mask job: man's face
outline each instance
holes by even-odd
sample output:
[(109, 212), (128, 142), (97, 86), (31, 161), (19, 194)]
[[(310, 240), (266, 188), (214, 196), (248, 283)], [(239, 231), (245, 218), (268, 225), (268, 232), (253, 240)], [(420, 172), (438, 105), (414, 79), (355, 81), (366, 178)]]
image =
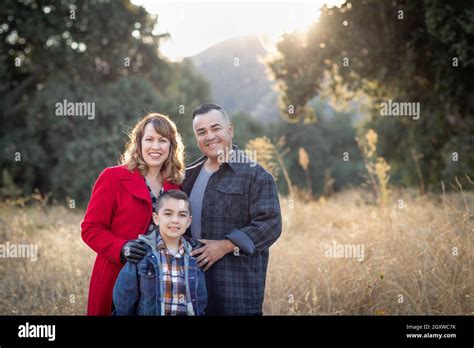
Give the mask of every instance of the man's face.
[(231, 123), (223, 116), (219, 110), (212, 110), (207, 113), (198, 115), (193, 119), (193, 127), (198, 145), (202, 153), (212, 160), (216, 160), (221, 155), (223, 151), (228, 152), (232, 147), (233, 128)]

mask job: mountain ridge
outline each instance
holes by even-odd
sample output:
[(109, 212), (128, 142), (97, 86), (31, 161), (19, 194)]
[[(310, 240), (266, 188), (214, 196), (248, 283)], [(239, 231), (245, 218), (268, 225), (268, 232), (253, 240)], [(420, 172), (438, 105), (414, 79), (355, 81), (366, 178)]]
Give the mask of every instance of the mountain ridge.
[(225, 108), (230, 115), (242, 112), (249, 114), (252, 118), (265, 124), (277, 122), (280, 118), (278, 107), (278, 92), (272, 88), (274, 82), (268, 76), (265, 65), (260, 61), (260, 57), (266, 56), (267, 52), (257, 36), (245, 36), (227, 39), (210, 47), (196, 55), (186, 58), (191, 60), (197, 71), (210, 81), (214, 102)]

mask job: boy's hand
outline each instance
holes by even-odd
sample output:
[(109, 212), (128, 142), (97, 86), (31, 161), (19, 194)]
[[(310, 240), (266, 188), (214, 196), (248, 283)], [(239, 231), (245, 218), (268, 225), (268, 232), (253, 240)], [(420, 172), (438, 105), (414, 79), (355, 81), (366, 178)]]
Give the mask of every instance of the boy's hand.
[(199, 255), (197, 258), (198, 265), (206, 271), (216, 262), (228, 253), (233, 252), (235, 245), (229, 240), (212, 240), (200, 239), (198, 240), (205, 245), (200, 248), (196, 249), (191, 252), (191, 256)]
[(133, 240), (131, 240), (126, 243), (122, 248), (121, 253), (121, 257), (125, 260), (136, 264), (137, 263), (143, 259), (143, 258), (146, 254), (146, 250), (145, 246), (141, 240), (137, 239)]

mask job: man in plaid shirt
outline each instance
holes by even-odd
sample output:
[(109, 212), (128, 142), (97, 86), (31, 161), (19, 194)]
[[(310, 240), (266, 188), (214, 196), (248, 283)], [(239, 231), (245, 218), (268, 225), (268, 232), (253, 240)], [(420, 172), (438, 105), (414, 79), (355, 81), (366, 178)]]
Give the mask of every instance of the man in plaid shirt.
[(193, 110), (193, 127), (199, 147), (204, 156), (186, 168), (186, 178), (183, 184), (183, 189), (190, 197), (193, 219), (188, 236), (201, 241), (205, 245), (193, 251), (191, 255), (197, 257), (198, 265), (205, 270), (208, 298), (207, 315), (262, 315), (262, 310), (269, 253), (269, 247), (277, 240), (281, 233), (281, 215), (277, 188), (272, 175), (255, 162), (243, 155), (238, 148), (232, 145), (233, 128), (226, 113), (218, 104), (204, 104)]

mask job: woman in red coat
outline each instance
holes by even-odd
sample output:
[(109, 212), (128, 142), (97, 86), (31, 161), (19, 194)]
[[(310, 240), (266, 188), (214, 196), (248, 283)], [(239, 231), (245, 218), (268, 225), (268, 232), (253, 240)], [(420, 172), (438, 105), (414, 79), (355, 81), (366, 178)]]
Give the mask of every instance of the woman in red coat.
[(112, 311), (112, 290), (119, 272), (126, 261), (132, 261), (141, 251), (135, 239), (141, 234), (146, 234), (153, 224), (152, 215), (152, 208), (156, 198), (161, 192), (173, 189), (179, 189), (184, 175), (184, 148), (179, 134), (174, 123), (165, 115), (154, 113), (146, 116), (134, 127), (119, 166), (104, 169), (95, 183), (82, 225), (82, 238), (97, 254), (91, 277), (87, 313), (89, 315), (110, 315)]

